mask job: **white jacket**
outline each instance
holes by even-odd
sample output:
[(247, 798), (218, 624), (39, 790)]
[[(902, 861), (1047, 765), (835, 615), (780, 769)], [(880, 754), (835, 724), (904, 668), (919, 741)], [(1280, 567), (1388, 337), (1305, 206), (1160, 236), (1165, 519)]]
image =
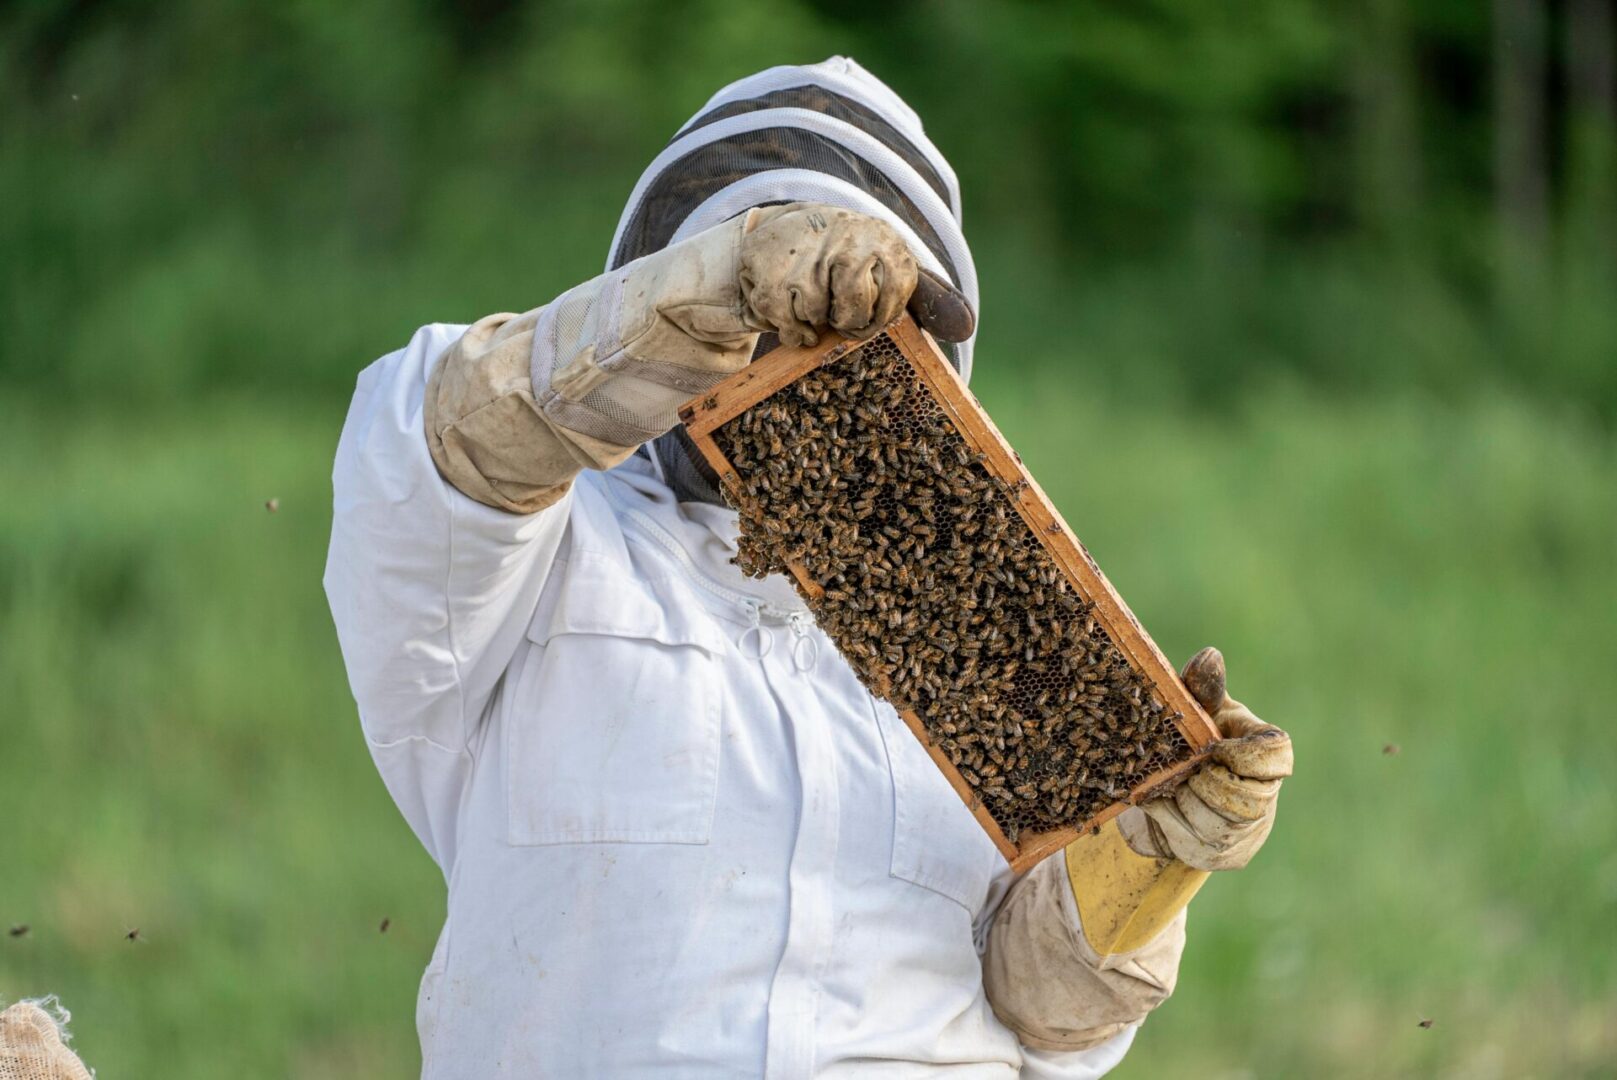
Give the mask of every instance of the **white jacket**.
[(423, 981), (418, 1012), (426, 1078), (813, 1076), (1099, 1077), (1123, 1057), (1135, 1029), (1085, 1052), (1027, 1051), (995, 1017), (983, 995), (979, 947), (1011, 880), (1006, 864), (891, 708), (870, 696), (782, 580), (750, 581), (729, 564), (736, 519), (720, 508), (676, 503), (645, 459), (579, 477), (561, 502), (525, 517), (470, 501), (438, 476), (423, 438), (422, 395), (429, 369), (465, 328), (434, 325), (362, 373), (334, 466), (335, 522), (325, 581), (367, 742), (390, 793), (447, 878), (448, 918)]

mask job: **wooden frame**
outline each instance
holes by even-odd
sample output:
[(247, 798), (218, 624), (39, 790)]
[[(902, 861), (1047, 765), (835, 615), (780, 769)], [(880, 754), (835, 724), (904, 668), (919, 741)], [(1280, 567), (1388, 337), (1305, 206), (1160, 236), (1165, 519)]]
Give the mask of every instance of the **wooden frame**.
[[(1004, 493), (1077, 593), (1093, 605), (1095, 616), (1135, 669), (1145, 676), (1164, 705), (1181, 715), (1176, 725), (1193, 751), (1189, 759), (1150, 775), (1132, 789), (1126, 800), (1115, 803), (1078, 825), (1020, 836), (1019, 843), (1011, 843), (941, 747), (932, 744), (921, 719), (908, 709), (898, 712), (1016, 872), (1023, 871), (1133, 804), (1181, 778), (1200, 761), (1209, 745), (1220, 737), (1215, 726), (1027, 470), (949, 362), (907, 314), (888, 327), (884, 333), (907, 358), (932, 397), (973, 451), (984, 454), (983, 467), (1005, 483)], [(779, 347), (679, 410), (689, 434), (733, 498), (742, 498), (738, 476), (712, 435), (717, 428), (807, 373), (835, 361), (861, 345), (828, 331), (816, 347)], [(824, 592), (800, 566), (789, 567), (802, 588), (814, 597)]]

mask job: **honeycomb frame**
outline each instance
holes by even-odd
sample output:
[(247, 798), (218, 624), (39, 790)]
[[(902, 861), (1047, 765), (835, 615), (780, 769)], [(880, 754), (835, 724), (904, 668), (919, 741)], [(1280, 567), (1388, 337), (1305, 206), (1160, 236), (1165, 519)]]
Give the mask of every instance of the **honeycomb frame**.
[[(907, 314), (885, 329), (873, 343), (901, 357), (931, 402), (907, 403), (905, 409), (921, 408), (950, 427), (992, 485), (985, 498), (1014, 510), (1061, 577), (1057, 589), (1074, 593), (1104, 643), (1112, 644), (1150, 696), (1150, 703), (1172, 723), (1188, 752), (1171, 760), (1153, 756), (1150, 769), (1124, 790), (1107, 783), (1108, 803), (1078, 822), (1035, 831), (1004, 827), (981, 796), (975, 773), (968, 780), (954, 753), (915, 710), (893, 701), (898, 713), (1014, 870), (1023, 871), (1129, 806), (1176, 783), (1198, 763), (1219, 736), (1216, 728), (1031, 476), (949, 362)], [(724, 447), (727, 425), (805, 376), (834, 364), (865, 346), (827, 331), (813, 347), (778, 347), (679, 410), (688, 434), (720, 478), (728, 498), (746, 511), (747, 484)], [(838, 601), (797, 557), (778, 560), (810, 602), (821, 606)], [(849, 657), (869, 690), (888, 700), (891, 687)]]

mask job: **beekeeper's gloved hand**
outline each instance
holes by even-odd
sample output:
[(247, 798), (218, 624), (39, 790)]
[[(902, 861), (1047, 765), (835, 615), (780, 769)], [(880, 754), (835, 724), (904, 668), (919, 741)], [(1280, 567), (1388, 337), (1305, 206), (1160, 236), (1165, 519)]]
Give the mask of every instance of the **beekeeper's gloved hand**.
[(820, 324), (856, 338), (870, 338), (913, 301), (918, 320), (946, 341), (970, 335), (972, 314), (956, 292), (931, 277), (919, 291), (917, 264), (897, 231), (877, 218), (825, 205), (796, 203), (753, 210), (570, 290), (552, 303), (521, 316), (495, 315), (474, 324), (438, 364), (426, 389), (423, 413), (429, 447), (441, 474), (465, 494), (486, 504), (517, 512), (532, 512), (556, 500), (580, 468), (608, 469), (678, 422), (677, 407), (748, 364), (761, 331), (775, 331), (786, 344), (813, 344)]
[(1282, 729), (1264, 722), (1226, 692), (1225, 664), (1217, 649), (1202, 649), (1185, 667), (1182, 678), (1224, 735), (1198, 770), (1177, 790), (1122, 813), (1118, 824), (1131, 849), (1142, 855), (1173, 858), (1197, 870), (1212, 871), (1244, 868), (1263, 843), (1272, 828), (1281, 783), (1293, 770), (1292, 741)]
[(91, 1080), (91, 1075), (78, 1057), (64, 1045), (61, 1027), (50, 1013), (33, 1002), (21, 1001), (0, 1012), (0, 1080)]
[(827, 325), (848, 337), (863, 340), (875, 335), (907, 306), (917, 322), (940, 340), (954, 342), (968, 339), (974, 328), (974, 316), (962, 295), (928, 271), (921, 270), (899, 234), (883, 221), (851, 211), (817, 204), (794, 203), (757, 210), (742, 244), (742, 292), (754, 326), (777, 331), (783, 344), (813, 346), (819, 338), (814, 327)]
[(1185, 666), (1183, 680), (1225, 735), (1190, 778), (1172, 792), (1131, 809), (1032, 869), (1012, 887), (992, 926), (984, 959), (984, 989), (996, 1014), (1033, 1054), (1070, 1052), (1096, 1046), (1140, 1021), (1172, 993), (1186, 937), (1185, 908), (1212, 871), (1244, 867), (1271, 831), (1281, 782), (1292, 770), (1291, 740), (1283, 731), (1260, 720), (1226, 693), (1224, 663), (1217, 650), (1205, 649)]

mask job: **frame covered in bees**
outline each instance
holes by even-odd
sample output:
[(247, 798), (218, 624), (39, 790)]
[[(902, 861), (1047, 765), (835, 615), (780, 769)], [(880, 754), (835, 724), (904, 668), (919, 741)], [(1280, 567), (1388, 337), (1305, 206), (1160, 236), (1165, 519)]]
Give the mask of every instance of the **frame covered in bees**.
[(936, 346), (907, 315), (863, 345), (826, 333), (816, 347), (779, 347), (680, 410), (685, 429), (717, 474), (742, 523), (738, 565), (750, 575), (788, 572), (824, 630), (866, 686), (892, 704), (1015, 870), (1023, 870), (1131, 804), (1182, 779), (1219, 733)]

